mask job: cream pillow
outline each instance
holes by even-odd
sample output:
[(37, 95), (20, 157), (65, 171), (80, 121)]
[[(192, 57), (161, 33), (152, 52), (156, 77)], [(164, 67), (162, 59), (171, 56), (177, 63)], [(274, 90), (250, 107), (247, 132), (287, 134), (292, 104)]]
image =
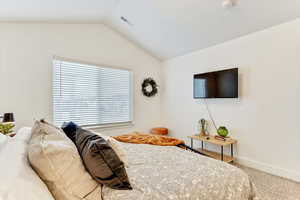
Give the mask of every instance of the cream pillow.
[(90, 200), (97, 200), (101, 199), (101, 187), (90, 175), (85, 169), (77, 150), (77, 149), (73, 142), (64, 134), (62, 130), (42, 120), (43, 121), (36, 121), (34, 126), (32, 129), (32, 134), (28, 148), (28, 154), (30, 162), (41, 178), (46, 184), (56, 200), (79, 200), (83, 199)]

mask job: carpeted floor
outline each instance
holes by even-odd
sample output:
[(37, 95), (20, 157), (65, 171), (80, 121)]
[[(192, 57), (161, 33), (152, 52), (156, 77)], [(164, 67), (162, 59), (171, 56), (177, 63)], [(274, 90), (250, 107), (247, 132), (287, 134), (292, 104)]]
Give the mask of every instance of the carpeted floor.
[(259, 196), (261, 200), (300, 200), (300, 183), (294, 182), (287, 179), (282, 178), (265, 173), (257, 170), (239, 165), (235, 165), (245, 171), (250, 177), (252, 181), (253, 181), (257, 189), (258, 195)]

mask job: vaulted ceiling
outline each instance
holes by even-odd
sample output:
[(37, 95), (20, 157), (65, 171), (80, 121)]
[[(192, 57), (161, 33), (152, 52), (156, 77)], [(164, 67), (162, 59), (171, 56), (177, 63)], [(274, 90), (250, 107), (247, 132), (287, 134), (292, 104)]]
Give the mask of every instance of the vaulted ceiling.
[[(91, 23), (104, 23), (116, 30), (141, 47), (156, 57), (163, 60), (183, 55), (187, 53), (214, 45), (260, 30), (295, 19), (300, 17), (300, 0), (240, 0), (237, 6), (233, 8), (223, 9), (222, 4), (223, 0), (116, 0), (28, 0), (24, 1), (16, 0), (0, 0), (0, 21), (52, 22)], [(127, 22), (121, 21), (121, 17), (127, 18)]]
[(115, 8), (117, 4), (117, 0), (0, 0), (0, 21), (15, 21), (38, 22), (70, 22), (75, 23), (80, 22), (89, 23), (102, 22), (104, 18), (112, 13)]

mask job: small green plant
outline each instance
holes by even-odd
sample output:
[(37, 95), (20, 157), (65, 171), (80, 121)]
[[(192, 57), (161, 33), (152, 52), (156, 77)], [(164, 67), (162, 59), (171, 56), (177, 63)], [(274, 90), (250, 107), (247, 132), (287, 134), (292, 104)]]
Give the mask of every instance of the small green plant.
[(13, 131), (12, 129), (16, 126), (12, 123), (0, 123), (0, 133), (4, 134), (5, 135), (6, 135), (13, 132)]
[(228, 137), (226, 136), (230, 133), (229, 132), (225, 126), (220, 126), (217, 131), (219, 135), (223, 137)]

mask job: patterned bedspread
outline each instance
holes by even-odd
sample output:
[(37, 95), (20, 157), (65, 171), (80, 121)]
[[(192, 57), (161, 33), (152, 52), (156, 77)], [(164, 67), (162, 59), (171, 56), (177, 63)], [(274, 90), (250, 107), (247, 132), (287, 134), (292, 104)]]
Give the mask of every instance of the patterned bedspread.
[(104, 186), (102, 192), (103, 200), (257, 200), (255, 188), (245, 173), (239, 169), (226, 163), (221, 162), (207, 157), (172, 146), (167, 147), (163, 146), (157, 146), (141, 144), (136, 144), (120, 143), (126, 153), (129, 164), (127, 171), (133, 190), (126, 191), (122, 190), (114, 190)]

